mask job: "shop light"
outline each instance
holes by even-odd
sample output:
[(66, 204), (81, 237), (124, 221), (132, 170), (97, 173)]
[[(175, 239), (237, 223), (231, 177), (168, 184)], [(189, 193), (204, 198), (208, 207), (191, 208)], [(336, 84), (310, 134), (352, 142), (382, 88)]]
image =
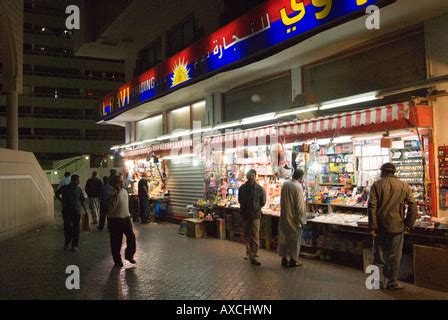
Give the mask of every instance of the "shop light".
[(191, 153), (193, 154), (184, 154), (178, 155), (168, 156), (161, 158), (164, 160), (171, 160), (176, 159), (189, 158), (197, 156), (198, 155)]
[(191, 134), (195, 134), (200, 133), (212, 131), (214, 129), (211, 127), (206, 127), (204, 128), (199, 128), (191, 131)]
[(213, 130), (219, 130), (229, 128), (240, 126), (241, 122), (240, 120), (237, 121), (229, 122), (217, 125), (218, 126), (213, 127)]
[(376, 93), (371, 93), (359, 95), (354, 96), (341, 99), (334, 100), (322, 103), (320, 108), (318, 109), (322, 110), (325, 110), (337, 108), (341, 107), (370, 101), (377, 100), (377, 93), (375, 92)]
[(58, 172), (56, 171), (55, 170), (54, 175), (58, 175)]
[(114, 146), (109, 149), (113, 151), (120, 149), (122, 147), (119, 145), (115, 146)]
[(113, 160), (114, 158), (114, 156), (110, 156), (110, 160)]
[(278, 112), (275, 117), (276, 118), (280, 118), (304, 113), (317, 111), (319, 108), (317, 104), (316, 105), (312, 105), (308, 107), (304, 108), (302, 107), (289, 110), (281, 111), (283, 112)]
[(270, 113), (269, 113), (257, 116), (246, 118), (244, 118), (241, 122), (242, 125), (254, 124), (257, 123), (264, 122), (275, 119), (276, 113), (274, 112)]
[(317, 142), (319, 145), (326, 145), (330, 144), (332, 139), (330, 138), (326, 138), (328, 139), (318, 139)]
[(85, 156), (85, 160), (89, 160), (91, 158), (89, 156)]
[(338, 144), (347, 143), (352, 142), (353, 137), (351, 136), (341, 136), (343, 137), (338, 137), (333, 139), (333, 143)]
[(170, 111), (172, 113), (183, 113), (188, 112), (190, 111), (190, 107), (188, 106), (184, 107), (183, 107)]

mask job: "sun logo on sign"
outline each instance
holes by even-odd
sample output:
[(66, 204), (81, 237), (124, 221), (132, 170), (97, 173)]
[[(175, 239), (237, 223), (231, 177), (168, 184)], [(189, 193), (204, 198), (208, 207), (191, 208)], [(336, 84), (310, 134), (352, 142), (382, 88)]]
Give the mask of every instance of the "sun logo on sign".
[(172, 81), (172, 86), (170, 87), (174, 87), (182, 83), (191, 79), (189, 75), (190, 70), (187, 65), (184, 58), (181, 60), (179, 57), (179, 61), (174, 65), (173, 71), (173, 75), (171, 79)]

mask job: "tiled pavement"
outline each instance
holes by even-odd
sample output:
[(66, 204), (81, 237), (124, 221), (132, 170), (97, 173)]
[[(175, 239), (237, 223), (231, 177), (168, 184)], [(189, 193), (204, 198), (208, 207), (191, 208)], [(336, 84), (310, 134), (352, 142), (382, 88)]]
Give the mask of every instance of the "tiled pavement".
[[(113, 268), (109, 250), (108, 234), (95, 231), (81, 233), (80, 253), (64, 252), (62, 248), (63, 235), (60, 219), (56, 219), (55, 224), (14, 239), (0, 243), (0, 299), (192, 299), (196, 300), (213, 299), (448, 299), (447, 294), (407, 285), (407, 290), (396, 292), (366, 290), (364, 284), (366, 275), (359, 271), (329, 264), (314, 260), (305, 260), (302, 268), (284, 270), (279, 265), (279, 258), (275, 253), (262, 250), (260, 254), (263, 265), (259, 267), (253, 266), (243, 259), (244, 249), (242, 244), (224, 240), (210, 239), (193, 239), (177, 234), (178, 226), (169, 224), (152, 224), (144, 226), (137, 225), (135, 229), (138, 248), (136, 258), (138, 263), (135, 267), (125, 263), (125, 268), (118, 270)], [(65, 288), (65, 268), (69, 265), (78, 265), (81, 271), (81, 289), (70, 291)]]

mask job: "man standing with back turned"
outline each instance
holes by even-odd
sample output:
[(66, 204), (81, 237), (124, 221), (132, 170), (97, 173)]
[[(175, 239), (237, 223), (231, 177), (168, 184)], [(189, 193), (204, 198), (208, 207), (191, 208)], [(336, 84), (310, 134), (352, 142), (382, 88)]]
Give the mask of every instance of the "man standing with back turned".
[(85, 186), (85, 192), (87, 193), (88, 197), (89, 208), (91, 212), (93, 221), (93, 224), (97, 224), (98, 220), (99, 204), (99, 199), (101, 192), (102, 187), (102, 183), (101, 181), (97, 176), (97, 172), (93, 171), (95, 172), (92, 172), (92, 176), (87, 182)]
[[(371, 233), (375, 240), (374, 257), (374, 264), (380, 267), (387, 283), (382, 283), (382, 287), (385, 287), (389, 290), (399, 290), (405, 288), (398, 281), (402, 256), (402, 252), (404, 240), (404, 232), (413, 228), (416, 218), (417, 208), (412, 191), (408, 184), (400, 180), (395, 176), (396, 168), (392, 163), (386, 163), (381, 168), (381, 179), (377, 181), (372, 185), (368, 204), (369, 218), (369, 228)], [(409, 206), (406, 215), (406, 204)]]
[(252, 169), (247, 172), (247, 182), (239, 188), (238, 200), (240, 204), (240, 211), (241, 213), (244, 231), (244, 237), (246, 245), (246, 252), (247, 256), (253, 265), (261, 265), (258, 259), (258, 255), (257, 255), (259, 244), (260, 221), (261, 217), (262, 209), (266, 203), (266, 194), (264, 190), (256, 181), (257, 172)]
[(62, 202), (62, 213), (64, 224), (65, 243), (64, 250), (68, 250), (71, 243), (72, 251), (78, 251), (80, 228), (80, 220), (81, 216), (80, 211), (81, 205), (87, 215), (87, 210), (84, 204), (85, 199), (83, 192), (79, 186), (80, 180), (78, 175), (73, 175), (71, 178), (71, 183), (60, 188), (56, 193), (56, 198)]
[[(285, 182), (282, 187), (281, 192), (281, 212), (278, 231), (279, 250), (279, 254), (282, 258), (281, 265), (284, 267), (298, 267), (303, 265), (298, 262), (303, 231), (303, 227), (306, 223), (306, 208), (303, 189), (301, 184), (304, 176), (304, 170), (298, 169), (294, 171), (291, 180)], [(288, 255), (290, 259), (288, 262)]]

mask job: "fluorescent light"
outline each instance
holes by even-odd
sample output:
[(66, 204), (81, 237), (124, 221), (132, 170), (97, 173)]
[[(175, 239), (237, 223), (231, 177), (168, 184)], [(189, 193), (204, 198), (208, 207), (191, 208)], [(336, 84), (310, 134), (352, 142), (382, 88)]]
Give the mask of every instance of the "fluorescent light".
[(117, 150), (121, 148), (121, 146), (117, 145), (118, 146), (114, 146), (109, 149), (111, 150)]
[(346, 143), (352, 142), (353, 137), (351, 136), (341, 136), (343, 137), (338, 137), (333, 139), (333, 143), (337, 144)]
[(202, 128), (196, 129), (191, 131), (191, 135), (192, 134), (207, 132), (211, 131), (214, 129), (211, 127), (204, 127), (206, 128)]
[(377, 100), (377, 94), (375, 93), (370, 93), (368, 94), (358, 95), (346, 98), (334, 100), (322, 103), (320, 108), (318, 109), (322, 110), (325, 110), (337, 108), (339, 107), (351, 105), (370, 101)]
[(170, 111), (172, 113), (179, 113), (186, 112), (190, 110), (190, 107), (188, 106), (180, 108)]
[(142, 141), (142, 143), (149, 143), (154, 142), (157, 140), (155, 139), (150, 139)]
[(270, 113), (257, 116), (246, 118), (244, 118), (241, 122), (242, 125), (252, 124), (256, 123), (263, 122), (271, 120), (274, 120), (275, 118), (276, 113), (274, 112)]
[(290, 110), (283, 111), (276, 114), (276, 118), (286, 117), (292, 115), (300, 114), (309, 112), (313, 112), (319, 110), (318, 105), (313, 105), (315, 106), (312, 106), (304, 108), (303, 107), (297, 108)]
[(169, 140), (171, 137), (171, 135), (162, 135), (164, 136), (160, 136), (155, 139), (158, 141)]
[(201, 101), (201, 102), (196, 103), (192, 105), (194, 109), (195, 108), (200, 107), (204, 107), (206, 106), (206, 102), (205, 101)]
[(179, 155), (176, 155), (163, 157), (162, 159), (165, 160), (169, 160), (185, 158), (189, 158), (197, 156), (196, 154), (183, 154)]
[(228, 128), (240, 126), (241, 122), (240, 120), (237, 121), (229, 122), (217, 125), (218, 126), (213, 127), (213, 130), (219, 130)]
[(318, 139), (317, 142), (319, 145), (327, 145), (331, 143), (331, 139), (329, 138), (325, 139)]

